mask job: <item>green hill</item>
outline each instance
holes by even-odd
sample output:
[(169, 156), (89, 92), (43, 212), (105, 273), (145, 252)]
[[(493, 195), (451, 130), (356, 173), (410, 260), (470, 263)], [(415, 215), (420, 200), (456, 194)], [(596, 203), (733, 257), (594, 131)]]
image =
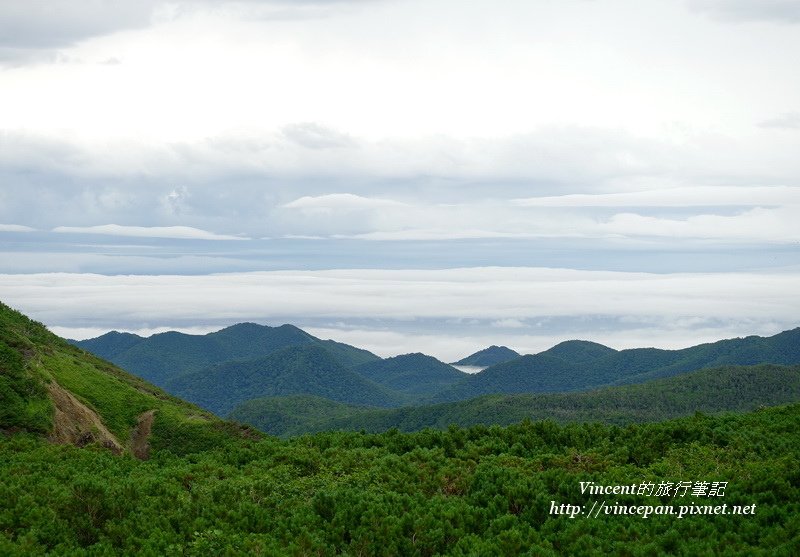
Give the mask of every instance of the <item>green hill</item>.
[(591, 389), (606, 385), (638, 383), (658, 378), (667, 377), (707, 367), (730, 365), (750, 365), (764, 363), (787, 365), (800, 364), (800, 328), (766, 338), (754, 336), (720, 341), (678, 350), (645, 348), (616, 351), (598, 344), (581, 341), (569, 341), (535, 355), (526, 355), (510, 361), (492, 366), (478, 373), (467, 377), (459, 383), (433, 397), (434, 402), (463, 400), (486, 394), (560, 392)]
[(596, 384), (587, 383), (581, 372), (587, 370), (562, 359), (542, 354), (525, 355), (510, 361), (489, 367), (478, 373), (467, 376), (455, 385), (436, 394), (431, 398), (432, 402), (463, 400), (486, 394), (532, 392), (554, 392), (586, 388), (590, 388)]
[(586, 364), (597, 360), (602, 357), (617, 353), (617, 351), (604, 345), (588, 341), (578, 340), (571, 340), (562, 342), (547, 350), (541, 353), (542, 354), (562, 359), (575, 364)]
[(304, 394), (320, 396), (336, 401), (355, 404), (385, 407), (399, 405), (408, 401), (403, 395), (389, 390), (344, 367), (322, 346), (315, 344), (288, 347), (271, 353), (267, 356), (252, 360), (227, 362), (176, 377), (167, 382), (165, 387), (169, 392), (195, 403), (219, 415), (225, 415), (241, 402), (262, 396)]
[(329, 351), (340, 364), (349, 367), (380, 359), (368, 351), (330, 340), (321, 340), (292, 325), (272, 327), (249, 323), (240, 323), (206, 335), (192, 335), (172, 331), (153, 335), (147, 338), (127, 333), (111, 332), (93, 339), (71, 342), (82, 348), (114, 363), (132, 373), (162, 387), (172, 378), (222, 362), (260, 358), (287, 346), (318, 345)]
[(7, 433), (21, 431), (43, 436), (56, 443), (103, 446), (117, 453), (128, 452), (145, 459), (151, 449), (182, 453), (203, 450), (230, 438), (255, 434), (222, 421), (206, 411), (169, 395), (163, 391), (72, 345), (48, 331), (44, 326), (0, 303), (0, 430)]
[(517, 352), (504, 346), (500, 346), (492, 345), (492, 346), (474, 353), (452, 364), (455, 365), (482, 367), (486, 367), (511, 360), (521, 356)]
[(489, 395), (463, 401), (424, 406), (417, 406), (386, 410), (361, 408), (324, 401), (284, 397), (263, 398), (249, 401), (234, 409), (229, 418), (277, 435), (293, 435), (324, 430), (348, 430), (378, 432), (396, 428), (402, 431), (417, 431), (427, 427), (445, 428), (452, 424), (466, 427), (479, 424), (494, 425), (508, 425), (526, 419), (551, 419), (560, 422), (598, 421), (615, 424), (655, 421), (689, 415), (695, 412), (748, 411), (763, 406), (771, 406), (800, 401), (800, 366), (765, 365), (755, 366), (737, 366), (707, 369), (641, 384), (613, 387), (577, 393), (501, 395)]
[(374, 382), (391, 389), (413, 395), (431, 395), (462, 380), (466, 374), (432, 357), (419, 353), (407, 354), (366, 363), (353, 368), (355, 372)]

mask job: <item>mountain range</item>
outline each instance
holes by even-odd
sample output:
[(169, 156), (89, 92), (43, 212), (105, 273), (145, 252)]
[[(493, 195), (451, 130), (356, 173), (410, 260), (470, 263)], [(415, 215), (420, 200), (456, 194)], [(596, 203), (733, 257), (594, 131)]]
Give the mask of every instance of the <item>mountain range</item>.
[[(796, 371), (729, 371), (757, 364), (800, 365), (800, 328), (767, 337), (753, 336), (719, 341), (677, 350), (646, 348), (619, 350), (585, 340), (568, 340), (537, 354), (521, 355), (504, 346), (490, 346), (450, 365), (418, 352), (383, 359), (360, 348), (313, 336), (292, 325), (273, 327), (243, 322), (203, 336), (171, 332), (145, 338), (115, 331), (94, 339), (70, 342), (109, 360), (176, 395), (220, 416), (232, 417), (272, 433), (285, 434), (322, 429), (354, 427), (360, 429), (423, 427), (451, 423), (473, 424), (477, 418), (492, 423), (510, 423), (525, 416), (562, 418), (568, 414), (576, 418), (629, 421), (641, 420), (648, 412), (647, 407), (605, 406), (597, 401), (627, 394), (638, 400), (662, 400), (676, 384), (655, 381), (710, 368), (718, 368), (700, 375), (703, 380), (683, 378), (676, 385), (695, 385), (705, 403), (696, 402), (693, 408), (714, 411), (728, 408), (734, 402), (718, 403), (707, 400), (709, 391), (734, 389), (740, 383), (749, 386), (736, 397), (736, 405), (769, 404), (796, 399), (797, 392), (777, 389), (776, 378)], [(666, 410), (650, 405), (650, 417), (669, 417), (689, 411), (687, 406), (673, 405)], [(453, 365), (490, 365), (478, 373), (468, 374), (455, 369)], [(644, 390), (625, 391), (622, 385), (645, 384)], [(713, 381), (724, 377), (732, 383), (720, 386)], [(763, 396), (765, 391), (776, 392), (773, 398)], [(553, 393), (553, 398), (540, 398), (545, 393)], [(591, 391), (589, 398), (576, 393)], [(748, 380), (738, 379), (737, 373), (746, 375)]]
[(432, 402), (457, 401), (489, 394), (534, 393), (576, 391), (611, 385), (638, 383), (688, 372), (708, 367), (767, 363), (787, 365), (800, 364), (800, 327), (769, 337), (752, 336), (709, 343), (678, 350), (647, 348), (628, 349), (619, 351), (596, 343), (576, 340), (563, 342), (545, 351), (532, 355), (525, 355), (487, 368), (479, 373), (468, 376), (452, 387), (433, 395)]
[(375, 355), (365, 350), (330, 340), (321, 340), (294, 326), (287, 324), (276, 327), (265, 326), (252, 323), (241, 323), (204, 335), (191, 335), (173, 331), (156, 334), (146, 338), (129, 333), (112, 331), (94, 339), (70, 342), (129, 371), (157, 385), (165, 385), (169, 380), (186, 373), (200, 370), (222, 362), (257, 359), (289, 346), (314, 345), (321, 346), (346, 368), (380, 359)]

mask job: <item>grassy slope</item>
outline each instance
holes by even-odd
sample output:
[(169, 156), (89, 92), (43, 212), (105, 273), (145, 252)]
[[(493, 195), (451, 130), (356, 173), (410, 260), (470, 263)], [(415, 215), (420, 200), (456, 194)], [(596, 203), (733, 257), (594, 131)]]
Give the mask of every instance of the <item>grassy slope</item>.
[(324, 430), (363, 430), (375, 432), (396, 428), (405, 431), (416, 431), (426, 427), (445, 428), (452, 424), (463, 426), (482, 424), (508, 425), (526, 419), (554, 419), (560, 422), (595, 421), (618, 424), (661, 420), (691, 414), (695, 412), (743, 411), (800, 400), (800, 366), (759, 365), (708, 369), (642, 384), (606, 388), (590, 392), (529, 395), (490, 395), (464, 401), (426, 406), (408, 407), (390, 410), (361, 408), (303, 399), (264, 398), (250, 401), (238, 407), (230, 414), (231, 418), (277, 435), (291, 435)]
[[(167, 449), (179, 453), (203, 450), (229, 437), (253, 433), (220, 420), (211, 414), (191, 404), (169, 395), (160, 389), (72, 345), (46, 330), (44, 326), (0, 303), (0, 342), (21, 358), (25, 375), (34, 387), (25, 401), (28, 413), (33, 413), (37, 418), (28, 425), (22, 424), (22, 429), (45, 434), (52, 426), (53, 407), (46, 395), (46, 384), (53, 380), (97, 414), (103, 423), (123, 445), (127, 443), (140, 414), (149, 410), (157, 410), (150, 443), (154, 450)], [(21, 425), (12, 423), (0, 424), (0, 428)], [(7, 375), (5, 365), (2, 374)]]

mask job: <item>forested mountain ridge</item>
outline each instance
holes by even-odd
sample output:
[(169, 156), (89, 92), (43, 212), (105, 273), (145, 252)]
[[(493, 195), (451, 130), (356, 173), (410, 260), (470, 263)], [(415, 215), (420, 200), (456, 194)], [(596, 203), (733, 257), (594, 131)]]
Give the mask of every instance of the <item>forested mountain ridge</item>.
[(452, 364), (455, 365), (481, 367), (486, 367), (511, 360), (520, 356), (520, 354), (513, 350), (504, 346), (499, 346), (493, 345), (489, 347), (478, 351)]
[(772, 406), (800, 401), (800, 366), (780, 366), (764, 364), (756, 366), (734, 366), (706, 369), (639, 384), (611, 387), (584, 392), (536, 394), (488, 395), (463, 401), (390, 409), (370, 409), (299, 397), (269, 397), (247, 401), (236, 407), (227, 417), (276, 435), (293, 435), (330, 430), (362, 430), (376, 433), (396, 428), (402, 431), (417, 431), (429, 427), (444, 429), (453, 424), (465, 427), (477, 425), (509, 425), (525, 419), (537, 420), (550, 419), (563, 423), (590, 421), (621, 425), (638, 422), (650, 422), (690, 415), (696, 412), (747, 411), (764, 406)]
[(412, 353), (366, 363), (352, 368), (357, 373), (370, 380), (396, 391), (418, 396), (431, 396), (435, 393), (462, 380), (466, 374), (445, 363), (440, 361), (433, 357), (419, 353)]
[(250, 323), (240, 323), (205, 335), (193, 335), (172, 331), (156, 334), (146, 338), (128, 333), (111, 332), (96, 338), (70, 342), (107, 360), (159, 386), (163, 386), (171, 379), (191, 371), (195, 371), (226, 361), (256, 359), (288, 346), (317, 345), (327, 349), (340, 364), (349, 367), (380, 359), (366, 350), (329, 340), (321, 340), (294, 326), (287, 324), (275, 327)]
[(602, 357), (617, 353), (618, 351), (614, 349), (595, 342), (580, 340), (568, 340), (560, 343), (539, 354), (546, 355), (562, 359), (577, 364), (583, 364), (592, 362)]
[(707, 367), (730, 365), (750, 365), (764, 363), (784, 365), (800, 364), (800, 327), (769, 337), (752, 336), (718, 341), (678, 350), (643, 348), (616, 351), (598, 344), (584, 341), (568, 341), (541, 353), (522, 356), (516, 359), (489, 367), (479, 373), (467, 377), (459, 383), (433, 397), (433, 403), (461, 400), (488, 394), (559, 392), (591, 389), (607, 385), (639, 383), (658, 378), (671, 376)]
[(184, 374), (168, 381), (165, 386), (168, 391), (215, 413), (223, 417), (238, 404), (249, 399), (272, 395), (284, 395), (303, 394), (320, 396), (336, 401), (362, 405), (385, 407), (397, 406), (411, 401), (401, 393), (392, 391), (341, 365), (324, 347), (317, 344), (303, 344), (284, 348), (257, 359), (226, 362), (197, 371)]
[(117, 453), (128, 452), (145, 459), (151, 449), (168, 449), (177, 454), (205, 449), (228, 438), (235, 438), (256, 433), (223, 421), (212, 414), (181, 400), (50, 333), (43, 325), (0, 303), (0, 429), (7, 432), (22, 431), (44, 436), (54, 443), (95, 444), (103, 446)]

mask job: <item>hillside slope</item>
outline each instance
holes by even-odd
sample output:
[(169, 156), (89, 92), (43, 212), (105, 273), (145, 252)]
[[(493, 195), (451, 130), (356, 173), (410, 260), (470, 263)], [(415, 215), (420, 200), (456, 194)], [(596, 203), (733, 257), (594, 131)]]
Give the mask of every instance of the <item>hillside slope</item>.
[(452, 364), (453, 365), (482, 367), (486, 367), (512, 360), (520, 356), (520, 354), (513, 350), (504, 346), (500, 346), (492, 345), (492, 346), (474, 353)]
[(579, 340), (568, 340), (560, 343), (539, 354), (541, 354), (562, 359), (575, 364), (584, 364), (593, 362), (603, 357), (617, 353), (616, 350), (595, 342)]
[(323, 347), (315, 344), (288, 347), (274, 352), (262, 358), (252, 360), (227, 362), (198, 371), (185, 374), (168, 381), (165, 387), (169, 392), (195, 403), (221, 416), (226, 414), (238, 404), (246, 400), (263, 396), (304, 394), (320, 396), (336, 401), (355, 404), (385, 407), (397, 406), (408, 401), (404, 396), (379, 385), (344, 367)]
[(353, 371), (372, 381), (391, 389), (413, 395), (431, 395), (462, 380), (466, 374), (432, 357), (419, 353), (412, 353), (367, 363), (354, 367)]
[(82, 348), (114, 363), (132, 373), (162, 387), (172, 378), (222, 362), (260, 358), (288, 346), (317, 345), (327, 349), (345, 368), (380, 359), (368, 351), (330, 340), (321, 340), (292, 325), (273, 327), (249, 323), (240, 323), (206, 335), (193, 335), (172, 331), (153, 335), (146, 338), (135, 335), (113, 331), (93, 339), (71, 342)]
[(379, 432), (395, 428), (404, 431), (417, 431), (427, 427), (446, 428), (452, 424), (466, 427), (479, 424), (492, 425), (508, 425), (526, 419), (537, 420), (550, 419), (562, 422), (598, 421), (620, 425), (635, 422), (649, 422), (689, 415), (698, 412), (742, 411), (800, 401), (800, 366), (759, 365), (707, 369), (641, 384), (605, 388), (588, 392), (548, 394), (490, 395), (459, 402), (385, 410), (360, 408), (323, 401), (277, 397), (252, 400), (237, 407), (228, 417), (276, 435), (296, 435), (315, 431), (340, 430)]
[(174, 453), (183, 453), (201, 450), (230, 438), (255, 433), (223, 421), (193, 405), (171, 396), (159, 389), (80, 349), (51, 333), (42, 325), (0, 303), (0, 431), (24, 431), (48, 437), (52, 442), (84, 445), (96, 443), (118, 453), (127, 451), (145, 458), (151, 450), (167, 449)]

